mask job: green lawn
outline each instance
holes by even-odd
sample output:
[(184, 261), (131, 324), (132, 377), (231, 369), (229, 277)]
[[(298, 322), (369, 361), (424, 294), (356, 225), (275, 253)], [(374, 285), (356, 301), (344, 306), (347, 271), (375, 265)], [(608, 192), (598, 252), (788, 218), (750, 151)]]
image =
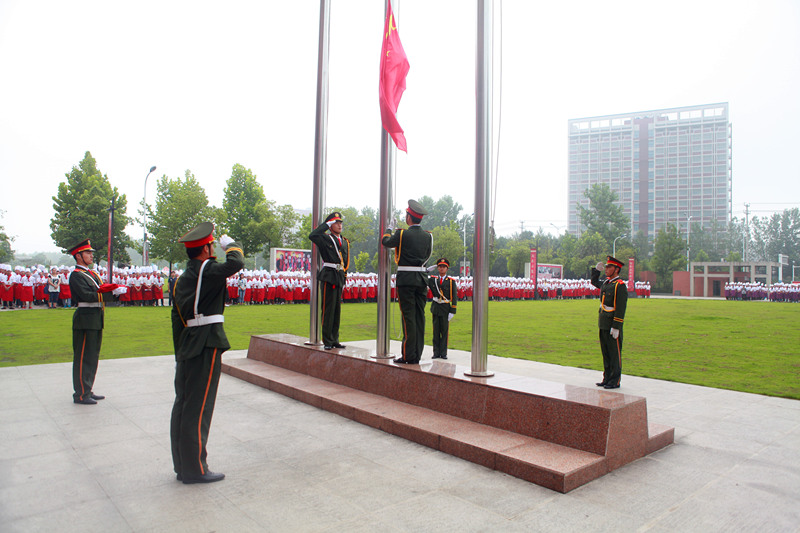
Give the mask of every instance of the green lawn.
[[(800, 399), (800, 305), (780, 303), (658, 299), (631, 299), (628, 306), (623, 351), (623, 374), (633, 375), (769, 395)], [(489, 308), (489, 354), (598, 370), (602, 368), (596, 328), (597, 300), (491, 302)], [(71, 361), (71, 310), (41, 310), (0, 312), (0, 367)], [(173, 354), (168, 308), (108, 308), (101, 359)], [(227, 307), (225, 328), (234, 349), (246, 349), (252, 334), (285, 333), (308, 336), (309, 309), (307, 305)], [(376, 304), (344, 304), (340, 336), (343, 341), (373, 339), (376, 335)], [(451, 323), (450, 348), (470, 351), (471, 347), (471, 302), (461, 302), (457, 316)], [(399, 308), (394, 304), (389, 328), (392, 338), (400, 338)]]

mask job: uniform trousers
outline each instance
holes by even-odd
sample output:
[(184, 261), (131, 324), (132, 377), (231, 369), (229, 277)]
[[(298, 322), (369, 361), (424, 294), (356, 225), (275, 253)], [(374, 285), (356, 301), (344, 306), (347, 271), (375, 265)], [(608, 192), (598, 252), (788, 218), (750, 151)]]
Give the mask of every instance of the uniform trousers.
[(433, 353), (434, 357), (446, 357), (449, 333), (449, 325), (448, 314), (443, 315), (439, 314), (432, 314), (433, 344)]
[(331, 346), (339, 343), (339, 331), (343, 288), (341, 284), (332, 284), (327, 282), (321, 281), (320, 286), (322, 294), (322, 315), (321, 319), (322, 337), (324, 345)]
[(206, 347), (200, 355), (183, 361), (178, 361), (176, 365), (175, 386), (176, 396), (171, 418), (171, 444), (174, 469), (176, 473), (186, 477), (196, 477), (208, 473), (206, 445), (214, 409), (221, 369), (221, 358), (223, 350)]
[(612, 385), (619, 385), (621, 378), (621, 352), (623, 341), (623, 333), (620, 331), (618, 338), (614, 339), (609, 330), (599, 329), (599, 337), (603, 359), (604, 368), (603, 379), (604, 383)]
[(415, 364), (419, 363), (424, 347), (425, 315), (425, 306), (427, 302), (428, 286), (398, 286), (397, 290), (399, 303), (403, 321), (403, 337), (402, 350), (403, 360), (408, 363)]
[(102, 340), (103, 330), (95, 330), (73, 329), (73, 377), (74, 399), (83, 400), (90, 397), (97, 370)]

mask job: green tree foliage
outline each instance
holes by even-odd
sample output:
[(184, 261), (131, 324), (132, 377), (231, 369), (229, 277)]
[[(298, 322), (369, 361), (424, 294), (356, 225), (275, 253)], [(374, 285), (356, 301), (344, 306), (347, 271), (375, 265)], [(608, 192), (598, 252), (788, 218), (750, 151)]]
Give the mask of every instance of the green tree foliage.
[(657, 287), (662, 290), (671, 286), (673, 271), (685, 270), (686, 266), (686, 244), (679, 234), (675, 225), (668, 224), (667, 228), (660, 230), (657, 235), (655, 241), (655, 250), (651, 262), (651, 267), (656, 274), (657, 278)]
[(158, 192), (154, 211), (148, 205), (148, 227), (151, 256), (176, 264), (186, 260), (185, 246), (177, 241), (180, 237), (200, 223), (206, 221), (218, 222), (216, 209), (208, 205), (208, 199), (205, 191), (190, 171), (186, 170), (184, 178), (170, 178), (165, 175), (158, 180), (157, 190)]
[(459, 213), (464, 209), (461, 205), (454, 201), (451, 196), (445, 195), (438, 200), (434, 200), (428, 196), (423, 196), (417, 200), (429, 211), (423, 220), (422, 226), (429, 231), (438, 227), (449, 227), (459, 222)]
[[(4, 226), (0, 225), (0, 263), (11, 262), (14, 258), (14, 251), (11, 247), (11, 244), (14, 239), (6, 234)], [(2, 212), (0, 212), (0, 217), (2, 216)]]
[(227, 180), (223, 198), (222, 207), (226, 214), (226, 218), (224, 223), (225, 229), (241, 246), (246, 257), (260, 251), (269, 239), (271, 206), (267, 202), (262, 186), (252, 171), (239, 164), (235, 164), (232, 169), (231, 177)]
[(752, 222), (752, 253), (748, 253), (748, 259), (752, 259), (764, 261), (777, 261), (779, 254), (788, 256), (789, 265), (784, 267), (783, 279), (791, 278), (791, 263), (800, 263), (800, 209), (792, 208), (765, 218), (755, 217)]
[(439, 258), (443, 257), (448, 259), (451, 265), (451, 270), (456, 276), (459, 271), (459, 262), (462, 258), (464, 249), (462, 238), (453, 227), (440, 226), (432, 229), (433, 241), (433, 252), (427, 265), (433, 265)]
[(607, 184), (595, 184), (584, 191), (584, 195), (589, 201), (589, 208), (578, 205), (578, 214), (582, 225), (586, 227), (586, 232), (600, 234), (605, 241), (610, 245), (616, 237), (630, 233), (630, 220), (624, 213), (623, 208), (617, 204), (618, 197)]
[(371, 259), (369, 253), (365, 252), (360, 252), (356, 257), (355, 255), (353, 263), (354, 265), (354, 270), (357, 272), (368, 272), (368, 265)]
[(50, 223), (51, 236), (55, 244), (65, 251), (88, 237), (97, 251), (96, 259), (108, 257), (109, 210), (114, 200), (115, 214), (115, 221), (113, 234), (114, 258), (120, 261), (130, 261), (125, 248), (131, 244), (130, 239), (124, 231), (131, 220), (126, 216), (127, 200), (125, 195), (120, 195), (116, 187), (112, 187), (107, 177), (98, 170), (95, 160), (87, 150), (82, 161), (65, 175), (68, 180), (59, 184), (57, 195), (52, 197), (55, 214)]

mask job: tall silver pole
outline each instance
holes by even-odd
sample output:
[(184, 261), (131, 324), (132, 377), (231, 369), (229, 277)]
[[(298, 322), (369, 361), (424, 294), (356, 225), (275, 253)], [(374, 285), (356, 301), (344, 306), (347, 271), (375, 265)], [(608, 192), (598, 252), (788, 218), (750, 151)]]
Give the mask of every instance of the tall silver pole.
[[(391, 282), (390, 249), (379, 245), (378, 268), (378, 287), (377, 298), (378, 304), (377, 323), (376, 358), (391, 358), (389, 351), (389, 310), (391, 302)], [(393, 215), (394, 200), (392, 196), (395, 165), (395, 147), (388, 133), (381, 127), (381, 154), (379, 211), (378, 215), (380, 237), (384, 234), (387, 226)]]
[(476, 84), (476, 169), (475, 182), (475, 224), (473, 257), (475, 264), (473, 269), (474, 277), (472, 328), (473, 332), (472, 343), (471, 370), (467, 375), (476, 376), (492, 376), (493, 372), (487, 370), (488, 338), (488, 284), (489, 262), (488, 254), (490, 203), (490, 182), (492, 163), (491, 137), (492, 131), (492, 83), (493, 79), (492, 64), (493, 55), (492, 38), (492, 25), (493, 0), (478, 0), (477, 27)]
[[(330, 0), (320, 0), (320, 17), (316, 107), (315, 138), (312, 213), (311, 227), (316, 229), (323, 217), (322, 212), (325, 201), (328, 101), (329, 91), (328, 68), (329, 58)], [(311, 286), (309, 336), (307, 344), (320, 345), (320, 332), (317, 270), (319, 262), (319, 253), (316, 246), (312, 246), (311, 269)]]

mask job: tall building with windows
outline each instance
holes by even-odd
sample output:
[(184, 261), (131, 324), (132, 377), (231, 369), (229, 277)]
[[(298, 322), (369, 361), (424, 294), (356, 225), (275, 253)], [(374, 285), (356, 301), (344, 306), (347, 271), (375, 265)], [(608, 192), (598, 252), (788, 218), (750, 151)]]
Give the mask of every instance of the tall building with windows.
[(568, 232), (579, 237), (584, 229), (580, 223), (577, 205), (589, 207), (584, 192), (594, 184), (606, 184), (616, 193), (619, 203), (631, 222), (630, 235), (634, 236), (641, 230), (653, 240), (658, 231), (668, 224), (674, 224), (683, 234), (690, 224), (700, 223), (705, 229), (714, 221), (724, 228), (731, 219), (732, 145), (728, 103), (711, 104), (569, 120)]

